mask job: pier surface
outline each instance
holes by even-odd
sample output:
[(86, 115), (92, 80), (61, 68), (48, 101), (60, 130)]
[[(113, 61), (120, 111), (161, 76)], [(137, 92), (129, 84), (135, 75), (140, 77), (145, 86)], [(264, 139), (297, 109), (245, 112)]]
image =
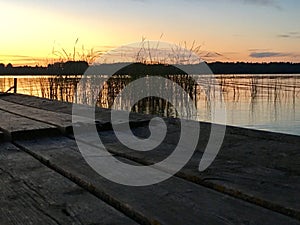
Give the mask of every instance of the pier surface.
[[(197, 147), (193, 156), (186, 166), (173, 177), (161, 183), (143, 187), (132, 187), (114, 183), (97, 174), (85, 161), (78, 149), (76, 141), (97, 145), (88, 133), (80, 136), (80, 140), (75, 140), (72, 131), (72, 104), (34, 97), (14, 94), (0, 95), (0, 224), (172, 224), (252, 224), (300, 224), (300, 137), (233, 127), (227, 127), (225, 137), (220, 151), (212, 165), (202, 173), (197, 170), (209, 137), (210, 123), (200, 123), (201, 130)], [(164, 159), (171, 154), (178, 142), (180, 134), (180, 121), (176, 119), (165, 119), (168, 129), (165, 141), (153, 151), (145, 152), (135, 151), (122, 145), (114, 134), (110, 121), (110, 110), (97, 108), (95, 117), (99, 136), (116, 161), (120, 161), (139, 166), (151, 165)], [(148, 123), (152, 116), (134, 114), (130, 117), (132, 132), (141, 138), (149, 137)]]

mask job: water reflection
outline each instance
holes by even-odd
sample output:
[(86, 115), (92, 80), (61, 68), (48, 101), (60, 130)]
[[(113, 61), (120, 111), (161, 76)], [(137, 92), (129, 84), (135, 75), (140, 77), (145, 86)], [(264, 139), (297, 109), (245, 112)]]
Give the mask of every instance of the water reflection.
[[(196, 81), (187, 75), (169, 75), (168, 78), (178, 84), (187, 92), (199, 111), (198, 120), (210, 121), (211, 112), (214, 112), (216, 99), (220, 100), (221, 93), (222, 94), (227, 107), (227, 123), (233, 125), (256, 128), (295, 134), (300, 135), (300, 76), (296, 75), (217, 75), (215, 83), (209, 85), (210, 89), (205, 89), (196, 83), (205, 84), (211, 81), (208, 76), (203, 75), (195, 76)], [(20, 93), (69, 102), (73, 102), (74, 94), (81, 76), (41, 76), (37, 77), (27, 76), (18, 76), (18, 93)], [(100, 93), (100, 88), (96, 90), (91, 90), (91, 85), (87, 82), (85, 87), (81, 87), (85, 95), (78, 103), (90, 104), (91, 105), (96, 104), (100, 107), (111, 108), (117, 96), (125, 86), (132, 82), (132, 78), (128, 76), (116, 76), (106, 81)], [(189, 111), (184, 104), (176, 111), (171, 104), (162, 99), (154, 97), (148, 97), (138, 102), (130, 109), (135, 112), (150, 114), (155, 114), (170, 117), (177, 117), (179, 113), (185, 115), (190, 116)], [(4, 76), (0, 78), (0, 91), (4, 92), (13, 85), (13, 77), (9, 76)], [(128, 109), (128, 101), (123, 100), (115, 103), (116, 108), (121, 110)], [(92, 91), (99, 96), (97, 102), (90, 102), (88, 97)], [(174, 93), (174, 98), (181, 98)], [(222, 88), (216, 88), (218, 84)], [(160, 87), (163, 88), (173, 88), (171, 87)]]

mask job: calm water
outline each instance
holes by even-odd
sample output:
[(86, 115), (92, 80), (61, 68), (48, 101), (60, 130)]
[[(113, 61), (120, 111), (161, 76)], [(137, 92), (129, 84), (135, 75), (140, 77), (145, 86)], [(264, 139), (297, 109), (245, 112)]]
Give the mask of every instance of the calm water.
[[(300, 135), (300, 75), (218, 75), (216, 81), (209, 90), (205, 90), (189, 77), (183, 76), (170, 76), (169, 78), (179, 84), (191, 97), (200, 112), (196, 119), (200, 121), (210, 121), (213, 113), (215, 109), (214, 102), (221, 99), (222, 93), (227, 112), (227, 124), (238, 126)], [(32, 95), (51, 99), (55, 99), (63, 101), (71, 102), (81, 76), (71, 77), (31, 76), (18, 76), (18, 93)], [(176, 111), (172, 105), (159, 98), (149, 97), (140, 101), (131, 108), (132, 111), (150, 114), (157, 114), (163, 116), (176, 117), (179, 113), (189, 117), (189, 110), (184, 105)], [(100, 93), (97, 103), (98, 107), (111, 108), (117, 95), (125, 86), (131, 82), (130, 78), (126, 77), (119, 77), (110, 80), (105, 83), (102, 90), (92, 90), (96, 93)], [(0, 91), (5, 91), (13, 85), (13, 76), (0, 76)], [(116, 109), (128, 110), (129, 103), (125, 98), (115, 104)], [(197, 82), (204, 84), (209, 80), (204, 76), (197, 76)], [(78, 103), (96, 104), (86, 98), (82, 97)], [(89, 96), (90, 92), (88, 83), (85, 87), (80, 88)], [(180, 97), (174, 93), (173, 99), (180, 99)]]

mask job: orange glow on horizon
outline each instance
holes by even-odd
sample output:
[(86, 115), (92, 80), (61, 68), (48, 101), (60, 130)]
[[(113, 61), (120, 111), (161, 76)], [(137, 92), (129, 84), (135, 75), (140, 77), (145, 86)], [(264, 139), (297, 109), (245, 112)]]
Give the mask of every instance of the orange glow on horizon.
[[(300, 46), (297, 39), (282, 39), (277, 38), (275, 33), (271, 36), (257, 35), (247, 28), (241, 27), (238, 31), (243, 35), (233, 35), (235, 28), (221, 25), (212, 29), (211, 23), (201, 23), (201, 28), (196, 29), (190, 24), (183, 24), (181, 29), (177, 29), (181, 22), (180, 17), (178, 24), (176, 23), (173, 28), (165, 21), (162, 25), (156, 24), (154, 27), (151, 20), (146, 20), (140, 21), (134, 18), (130, 18), (124, 17), (124, 25), (121, 20), (123, 15), (117, 18), (113, 11), (104, 11), (96, 15), (92, 15), (88, 17), (79, 11), (75, 12), (57, 8), (48, 8), (42, 4), (32, 3), (27, 5), (26, 1), (18, 4), (10, 2), (0, 2), (0, 7), (2, 10), (0, 14), (0, 20), (3, 21), (0, 26), (1, 31), (5, 31), (0, 36), (0, 63), (6, 64), (11, 63), (15, 66), (20, 66), (24, 65), (35, 66), (35, 65), (44, 66), (55, 61), (73, 59), (75, 40), (79, 37), (79, 41), (76, 45), (76, 60), (82, 60), (86, 54), (94, 48), (94, 51), (106, 52), (118, 46), (139, 41), (143, 36), (148, 40), (159, 40), (162, 33), (164, 34), (161, 40), (166, 42), (179, 43), (186, 40), (189, 47), (194, 40), (201, 45), (205, 61), (211, 62), (215, 61), (230, 62), (236, 62), (240, 61), (249, 62), (300, 62)], [(274, 53), (278, 52), (278, 55), (263, 57), (251, 57), (252, 49), (258, 49), (257, 52), (269, 52)]]

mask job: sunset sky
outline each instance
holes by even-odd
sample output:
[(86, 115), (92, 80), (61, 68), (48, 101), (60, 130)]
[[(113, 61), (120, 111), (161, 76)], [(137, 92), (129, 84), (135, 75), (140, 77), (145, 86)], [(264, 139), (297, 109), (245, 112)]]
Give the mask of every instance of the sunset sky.
[(88, 0), (84, 1), (74, 0), (38, 0), (14, 0), (6, 1), (0, 0), (1, 31), (0, 40), (0, 62), (6, 64), (10, 62), (14, 65), (44, 65), (50, 62), (56, 56), (52, 54), (52, 49), (60, 51), (63, 47), (67, 52), (72, 52), (75, 41), (78, 37), (77, 51), (81, 51), (82, 45), (86, 49), (93, 48), (104, 52), (118, 46), (140, 41), (144, 37), (149, 40), (155, 40), (160, 39), (166, 42), (178, 43), (186, 41), (189, 45), (194, 41), (201, 46), (207, 61), (237, 61), (260, 62), (279, 61), (300, 62), (300, 0), (213, 0), (164, 0), (160, 1), (150, 0)]

